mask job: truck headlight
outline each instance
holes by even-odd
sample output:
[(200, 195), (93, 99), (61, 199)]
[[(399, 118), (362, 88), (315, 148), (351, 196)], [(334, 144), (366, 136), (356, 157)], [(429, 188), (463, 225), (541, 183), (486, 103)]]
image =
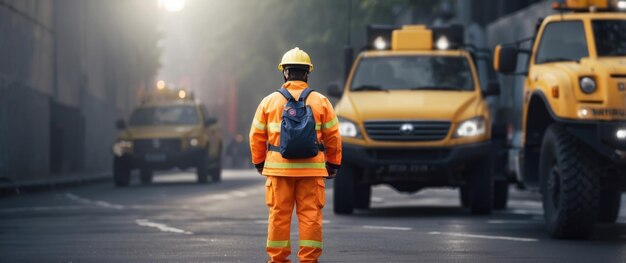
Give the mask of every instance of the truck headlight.
[(480, 117), (475, 117), (464, 121), (459, 124), (457, 129), (453, 137), (468, 137), (477, 136), (481, 135), (485, 133), (485, 122), (484, 118), (479, 116)]
[(339, 120), (339, 131), (341, 136), (348, 137), (357, 138), (355, 137), (360, 137), (360, 133), (358, 128), (356, 124), (353, 122), (343, 118), (338, 118)]
[(620, 129), (616, 131), (616, 138), (620, 140), (626, 140), (626, 128), (624, 129)]
[(580, 87), (583, 92), (587, 94), (590, 94), (596, 91), (596, 89), (597, 89), (595, 80), (589, 77), (582, 77), (580, 80)]
[(123, 154), (131, 149), (133, 145), (132, 141), (126, 140), (121, 140), (113, 144), (112, 150), (114, 154), (114, 155), (119, 157), (123, 155)]

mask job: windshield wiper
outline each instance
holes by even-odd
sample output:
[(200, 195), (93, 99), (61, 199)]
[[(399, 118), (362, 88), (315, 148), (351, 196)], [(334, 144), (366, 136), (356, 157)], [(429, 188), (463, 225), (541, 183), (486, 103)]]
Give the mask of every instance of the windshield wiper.
[(409, 89), (411, 90), (461, 90), (457, 88), (450, 86), (418, 86), (420, 87), (415, 87)]
[(351, 90), (353, 91), (389, 91), (386, 89), (384, 89), (377, 85), (363, 85), (356, 87)]

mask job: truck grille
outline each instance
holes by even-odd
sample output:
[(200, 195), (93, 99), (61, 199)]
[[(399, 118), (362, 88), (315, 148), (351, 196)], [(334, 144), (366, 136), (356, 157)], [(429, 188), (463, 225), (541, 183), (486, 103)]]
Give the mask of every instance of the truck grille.
[(134, 140), (133, 145), (133, 149), (135, 154), (139, 154), (139, 155), (143, 154), (154, 153), (179, 153), (181, 149), (181, 139), (140, 139), (138, 140)]
[(364, 123), (365, 129), (371, 139), (379, 141), (401, 141), (405, 142), (426, 141), (436, 141), (444, 139), (447, 135), (451, 125), (451, 122), (447, 121), (397, 121), (367, 121)]

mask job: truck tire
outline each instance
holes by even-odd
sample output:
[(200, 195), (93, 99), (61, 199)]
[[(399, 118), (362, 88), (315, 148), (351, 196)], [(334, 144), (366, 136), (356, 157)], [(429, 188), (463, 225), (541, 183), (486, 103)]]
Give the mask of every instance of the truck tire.
[(199, 160), (196, 169), (197, 179), (197, 183), (201, 184), (205, 184), (208, 182), (209, 170), (209, 162), (207, 154), (205, 153)]
[(220, 150), (219, 156), (215, 162), (213, 166), (213, 168), (211, 172), (211, 180), (213, 183), (220, 182), (222, 177), (222, 163), (221, 152)]
[(550, 235), (555, 238), (580, 239), (589, 237), (592, 233), (597, 220), (599, 209), (599, 175), (592, 151), (568, 132), (561, 124), (555, 123), (548, 127), (543, 139), (540, 155), (539, 172), (543, 202), (544, 217)]
[(140, 179), (142, 184), (151, 184), (153, 180), (153, 171), (149, 169), (140, 169)]
[(507, 208), (507, 206), (509, 195), (509, 185), (508, 181), (504, 180), (496, 180), (495, 182), (494, 180), (493, 203), (493, 208), (497, 210), (502, 210)]
[(620, 210), (622, 193), (618, 187), (609, 187), (604, 189), (600, 194), (598, 221), (605, 223), (615, 223), (619, 215)]
[(334, 191), (333, 200), (333, 209), (336, 214), (352, 214), (355, 206), (355, 202), (354, 175), (354, 168), (347, 164), (345, 164), (340, 167), (338, 174), (334, 181), (333, 187)]
[(493, 206), (493, 181), (492, 177), (493, 171), (493, 158), (489, 155), (482, 158), (474, 165), (470, 166), (469, 174), (468, 203), (471, 213), (476, 214), (490, 214)]
[(127, 158), (123, 157), (114, 157), (113, 170), (113, 177), (115, 186), (120, 187), (124, 187), (129, 185), (130, 181), (130, 166), (128, 161)]
[(371, 186), (368, 184), (356, 184), (355, 187), (355, 205), (354, 207), (358, 209), (369, 209), (370, 207), (371, 195)]
[(463, 208), (468, 208), (469, 206), (469, 193), (468, 186), (464, 185), (466, 186), (463, 186), (459, 187), (459, 195), (460, 203)]

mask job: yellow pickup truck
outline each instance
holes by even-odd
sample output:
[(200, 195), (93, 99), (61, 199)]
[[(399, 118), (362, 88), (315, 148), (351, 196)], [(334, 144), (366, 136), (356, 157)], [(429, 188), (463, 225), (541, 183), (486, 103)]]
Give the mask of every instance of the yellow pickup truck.
[(116, 186), (128, 186), (131, 178), (131, 170), (139, 169), (141, 182), (147, 184), (152, 183), (153, 171), (158, 170), (165, 170), (175, 168), (184, 169), (196, 167), (197, 183), (207, 183), (210, 175), (211, 181), (216, 182), (221, 180), (221, 152), (222, 147), (221, 130), (215, 118), (210, 115), (206, 107), (200, 102), (194, 99), (193, 95), (182, 89), (171, 90), (164, 86), (145, 97), (143, 103), (132, 112), (128, 124), (123, 120), (118, 120), (116, 126), (121, 131), (112, 148), (114, 157), (113, 166), (113, 178)]
[(428, 28), (422, 25), (409, 25), (401, 27), (370, 27), (368, 31), (369, 47), (359, 55), (353, 64), (344, 88), (334, 85), (329, 86), (328, 95), (341, 98), (336, 105), (343, 143), (344, 161), (334, 184), (334, 212), (340, 214), (351, 214), (355, 208), (366, 209), (370, 207), (371, 187), (378, 184), (387, 184), (402, 192), (414, 192), (427, 187), (459, 187), (462, 204), (468, 206), (473, 213), (486, 214), (493, 210), (494, 192), (501, 193), (494, 198), (506, 199), (508, 195), (508, 184), (503, 180), (498, 184), (499, 190), (494, 190), (494, 159), (491, 141), (491, 116), (485, 97), (499, 94), (499, 86), (493, 84), (482, 90), (478, 76), (473, 53), (463, 47), (463, 27)]

